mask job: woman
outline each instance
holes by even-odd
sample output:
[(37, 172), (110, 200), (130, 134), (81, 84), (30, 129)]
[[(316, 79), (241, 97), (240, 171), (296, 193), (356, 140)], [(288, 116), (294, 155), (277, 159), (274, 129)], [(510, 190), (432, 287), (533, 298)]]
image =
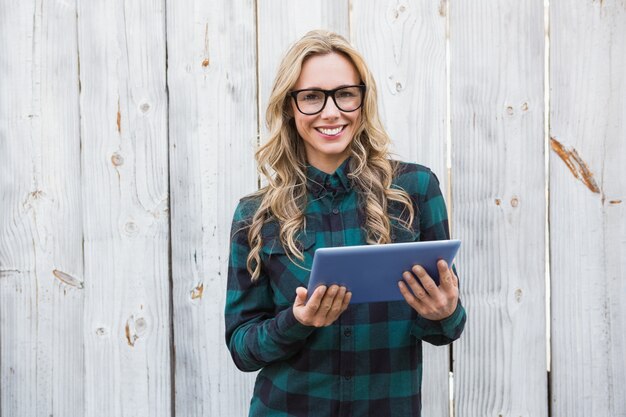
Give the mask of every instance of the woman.
[(259, 370), (250, 409), (250, 416), (415, 416), (421, 413), (421, 340), (438, 345), (447, 344), (459, 337), (465, 322), (465, 312), (458, 299), (458, 281), (453, 271), (441, 260), (438, 267), (441, 283), (438, 287), (419, 265), (412, 268), (423, 288), (409, 271), (397, 279), (405, 301), (349, 305), (351, 295), (344, 286), (318, 287), (308, 300), (306, 288), (314, 250), (320, 247), (445, 239), (449, 238), (445, 205), (435, 176), (424, 166), (391, 161), (388, 153), (389, 139), (378, 118), (375, 81), (358, 52), (341, 35), (313, 30), (293, 45), (281, 62), (266, 111), (270, 139), (256, 153), (259, 169), (268, 186), (241, 200), (234, 214), (225, 315), (227, 344), (237, 367), (244, 371)]

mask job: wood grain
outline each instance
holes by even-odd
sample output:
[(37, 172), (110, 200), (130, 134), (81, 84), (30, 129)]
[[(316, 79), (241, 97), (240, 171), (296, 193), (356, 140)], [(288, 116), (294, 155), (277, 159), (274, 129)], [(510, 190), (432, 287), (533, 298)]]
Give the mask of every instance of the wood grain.
[(78, 4), (82, 156), (81, 168), (84, 233), (85, 301), (85, 416), (169, 416), (171, 412), (169, 269), (168, 260), (169, 239), (167, 118), (165, 26), (163, 2), (96, 1)]
[[(393, 1), (355, 1), (352, 8), (351, 21), (352, 42), (363, 55), (376, 79), (380, 106), (381, 118), (392, 140), (394, 153), (401, 160), (420, 163), (429, 167), (436, 173), (441, 181), (442, 192), (447, 195), (446, 144), (446, 111), (447, 101), (446, 78), (446, 15), (441, 13), (441, 5), (435, 2)], [(450, 352), (449, 347), (435, 347), (425, 343), (423, 347), (424, 363), (423, 367), (422, 414), (426, 416), (449, 416), (449, 388)]]
[(183, 416), (247, 416), (252, 390), (253, 375), (243, 373), (236, 369), (225, 347), (223, 318), (232, 214), (239, 198), (255, 190), (257, 181), (253, 156), (257, 141), (256, 36), (254, 0), (239, 0), (230, 2), (189, 1), (168, 3), (168, 83), (170, 95), (170, 177), (172, 197), (172, 243), (173, 313), (175, 364), (175, 414)]
[(76, 6), (74, 2), (48, 4), (41, 1), (28, 1), (17, 3), (3, 2), (0, 8), (0, 42), (3, 50), (0, 67), (0, 366), (0, 416), (55, 415), (82, 416), (84, 400), (83, 347), (82, 231), (80, 201), (80, 150), (76, 35)]
[(469, 316), (464, 335), (454, 347), (456, 416), (548, 416), (546, 361), (545, 270), (545, 243), (544, 106), (544, 49), (543, 4), (538, 2), (505, 1), (496, 3), (481, 1), (450, 3), (450, 42), (453, 214), (456, 236), (464, 241), (457, 261), (463, 265), (463, 282), (460, 290)]
[(623, 172), (626, 161), (626, 84), (623, 79), (626, 68), (626, 8), (623, 1), (606, 0), (583, 3), (567, 1), (551, 3), (551, 56), (550, 63), (551, 103), (550, 205), (552, 309), (551, 326), (552, 345), (551, 400), (552, 415), (583, 416), (626, 416), (626, 340), (624, 336), (626, 325), (626, 281), (623, 276), (626, 271), (626, 177)]

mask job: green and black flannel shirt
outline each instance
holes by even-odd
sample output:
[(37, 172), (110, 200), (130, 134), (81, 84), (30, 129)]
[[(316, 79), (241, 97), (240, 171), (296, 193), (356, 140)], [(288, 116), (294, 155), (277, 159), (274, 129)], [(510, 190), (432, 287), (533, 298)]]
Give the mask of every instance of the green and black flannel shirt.
[[(243, 371), (261, 370), (257, 377), (249, 416), (377, 416), (419, 416), (421, 408), (422, 341), (437, 345), (449, 344), (460, 336), (466, 320), (466, 313), (460, 302), (453, 315), (441, 321), (432, 321), (422, 318), (404, 301), (358, 304), (350, 305), (337, 321), (328, 327), (316, 328), (302, 325), (295, 319), (292, 308), (297, 286), (307, 286), (314, 252), (317, 248), (366, 244), (360, 201), (348, 178), (348, 159), (332, 174), (326, 174), (311, 166), (307, 167), (308, 203), (306, 209), (306, 232), (300, 235), (298, 241), (304, 251), (304, 262), (297, 266), (290, 261), (280, 243), (277, 224), (267, 223), (262, 230), (262, 272), (258, 282), (252, 283), (245, 264), (249, 251), (247, 228), (258, 205), (258, 198), (243, 197), (236, 209), (233, 222), (225, 314), (226, 342), (236, 366)], [(399, 242), (449, 239), (446, 208), (436, 176), (425, 166), (399, 162), (393, 186), (403, 188), (412, 198), (416, 215), (412, 233), (392, 222), (392, 241)]]

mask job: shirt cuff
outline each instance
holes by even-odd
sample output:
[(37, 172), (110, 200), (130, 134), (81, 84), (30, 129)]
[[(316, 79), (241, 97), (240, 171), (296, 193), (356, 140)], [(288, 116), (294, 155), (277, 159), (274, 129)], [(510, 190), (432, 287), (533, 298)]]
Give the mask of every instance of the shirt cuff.
[(459, 299), (455, 311), (448, 317), (440, 321), (427, 319), (418, 315), (414, 324), (413, 333), (416, 337), (420, 338), (433, 335), (442, 335), (454, 340), (458, 332), (458, 328), (462, 325), (465, 318), (465, 311)]
[(295, 317), (293, 311), (293, 307), (290, 307), (277, 314), (276, 319), (278, 333), (280, 334), (281, 338), (294, 341), (304, 340), (314, 332), (316, 328), (312, 326), (307, 326), (300, 323)]
[(465, 316), (465, 311), (461, 304), (460, 300), (459, 300), (456, 308), (452, 315), (440, 321), (441, 326), (443, 334), (449, 337), (453, 337), (457, 332), (458, 327), (460, 326)]

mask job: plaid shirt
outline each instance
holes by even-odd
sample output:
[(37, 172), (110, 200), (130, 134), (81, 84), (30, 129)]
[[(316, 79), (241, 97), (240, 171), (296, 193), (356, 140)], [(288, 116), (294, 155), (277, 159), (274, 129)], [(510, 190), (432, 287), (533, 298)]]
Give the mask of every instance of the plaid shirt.
[[(295, 319), (292, 308), (297, 286), (307, 286), (314, 250), (321, 247), (358, 245), (366, 243), (358, 195), (347, 176), (349, 168), (347, 160), (332, 174), (326, 174), (311, 166), (307, 168), (308, 203), (305, 211), (307, 232), (300, 235), (298, 241), (304, 251), (304, 261), (296, 265), (289, 260), (279, 240), (277, 223), (266, 224), (262, 230), (262, 272), (258, 282), (252, 283), (245, 265), (249, 249), (246, 229), (259, 203), (258, 198), (245, 197), (241, 200), (234, 214), (225, 312), (226, 342), (236, 366), (243, 371), (261, 370), (257, 377), (250, 409), (250, 416), (419, 416), (421, 408), (422, 340), (435, 345), (449, 344), (460, 336), (467, 317), (461, 303), (450, 317), (441, 321), (432, 321), (422, 318), (404, 301), (359, 304), (350, 305), (337, 321), (328, 327), (316, 328), (302, 325)], [(411, 196), (416, 214), (412, 233), (392, 222), (392, 241), (397, 242), (449, 239), (446, 208), (436, 176), (425, 166), (399, 162), (393, 186), (401, 187)], [(390, 211), (399, 211), (397, 205), (390, 204)]]

